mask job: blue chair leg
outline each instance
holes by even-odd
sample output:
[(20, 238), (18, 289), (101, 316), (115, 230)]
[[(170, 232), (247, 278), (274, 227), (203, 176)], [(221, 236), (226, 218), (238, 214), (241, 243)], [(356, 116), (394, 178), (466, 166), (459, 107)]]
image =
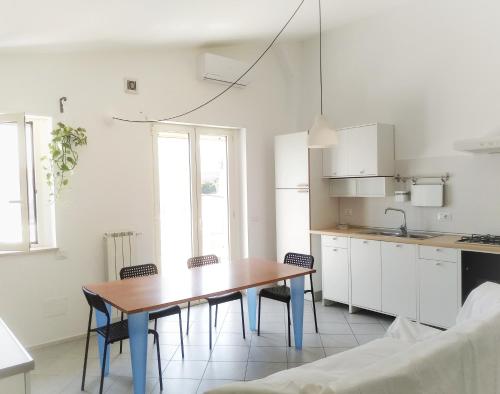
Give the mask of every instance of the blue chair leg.
[(304, 303), (304, 276), (299, 276), (291, 279), (291, 293), (292, 315), (294, 334), (295, 346), (298, 350), (302, 348), (303, 332), (303, 325)]

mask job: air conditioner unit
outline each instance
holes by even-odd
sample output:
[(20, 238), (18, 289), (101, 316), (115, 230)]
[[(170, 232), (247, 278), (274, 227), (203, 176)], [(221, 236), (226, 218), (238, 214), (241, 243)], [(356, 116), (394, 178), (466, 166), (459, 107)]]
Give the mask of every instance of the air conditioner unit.
[[(249, 65), (243, 62), (234, 59), (228, 58), (210, 53), (203, 53), (200, 58), (200, 67), (199, 67), (201, 79), (221, 83), (228, 85), (235, 81), (248, 69)], [(249, 81), (248, 75), (246, 75), (234, 86), (244, 87), (248, 85)]]

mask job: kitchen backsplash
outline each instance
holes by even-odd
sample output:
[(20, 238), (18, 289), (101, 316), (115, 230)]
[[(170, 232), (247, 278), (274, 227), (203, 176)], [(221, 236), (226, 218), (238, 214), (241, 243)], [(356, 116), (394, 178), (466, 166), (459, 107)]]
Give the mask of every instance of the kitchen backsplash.
[[(340, 222), (354, 225), (386, 227), (397, 227), (401, 224), (402, 216), (391, 213), (384, 214), (385, 208), (390, 206), (406, 210), (407, 215), (408, 229), (419, 230), (466, 233), (485, 233), (500, 234), (500, 154), (494, 155), (482, 155), (454, 156), (396, 161), (396, 172), (404, 176), (428, 176), (449, 173), (450, 178), (445, 187), (445, 206), (437, 208), (424, 208), (411, 206), (411, 202), (395, 202), (394, 197), (378, 198), (339, 198), (339, 212)], [(451, 221), (438, 221), (438, 216), (441, 212), (451, 214)], [(396, 190), (404, 189), (404, 185), (396, 182)], [(409, 189), (409, 180), (405, 186)]]

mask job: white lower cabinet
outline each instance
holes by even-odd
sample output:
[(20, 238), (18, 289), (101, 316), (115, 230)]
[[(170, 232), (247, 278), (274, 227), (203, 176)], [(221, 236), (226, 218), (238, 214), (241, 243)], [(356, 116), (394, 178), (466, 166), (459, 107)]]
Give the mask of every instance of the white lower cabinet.
[(382, 311), (389, 314), (406, 317), (412, 319), (417, 319), (417, 291), (416, 268), (416, 245), (400, 243), (382, 242), (381, 246), (382, 276)]
[(366, 308), (379, 311), (381, 310), (381, 241), (357, 239), (352, 238), (350, 246), (351, 268), (351, 301), (354, 306)]
[(456, 315), (459, 307), (458, 302), (458, 277), (457, 262), (433, 260), (418, 259), (419, 279), (419, 300), (420, 322), (445, 328), (450, 327), (455, 324)]
[[(336, 242), (332, 245), (332, 241), (324, 237), (322, 239), (322, 290), (324, 299), (335, 301), (347, 304), (349, 303), (349, 260), (348, 249), (345, 247), (339, 247), (338, 244), (342, 245), (342, 242)], [(347, 242), (347, 237), (343, 239)]]

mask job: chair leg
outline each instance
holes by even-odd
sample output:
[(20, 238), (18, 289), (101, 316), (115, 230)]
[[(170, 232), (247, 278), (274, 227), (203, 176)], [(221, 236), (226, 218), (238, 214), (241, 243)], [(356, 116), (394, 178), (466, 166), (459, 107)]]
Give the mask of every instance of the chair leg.
[(260, 294), (259, 295), (258, 315), (258, 324), (257, 335), (260, 336), (260, 328), (261, 312), (261, 298), (262, 298)]
[(84, 391), (85, 379), (86, 375), (86, 371), (88, 355), (89, 341), (90, 335), (90, 331), (88, 331), (87, 334), (86, 343), (84, 360), (83, 373), (82, 378), (81, 391)]
[(218, 304), (216, 304), (215, 311), (215, 322), (214, 327), (217, 327), (217, 323), (218, 309)]
[(310, 276), (310, 284), (312, 297), (313, 311), (314, 315), (315, 329), (316, 333), (318, 333), (318, 328), (316, 312), (315, 303), (314, 290), (313, 286), (312, 273)]
[(243, 338), (246, 339), (245, 332), (244, 314), (243, 301), (243, 300), (244, 299), (240, 298), (241, 311), (242, 329), (243, 334)]
[(102, 394), (103, 392), (103, 385), (105, 372), (106, 364), (106, 360), (108, 347), (109, 343), (108, 344), (108, 339), (107, 337), (104, 343), (104, 349), (102, 363), (101, 374), (100, 387), (99, 394)]
[(162, 373), (161, 360), (160, 350), (159, 337), (157, 331), (156, 333), (155, 331), (154, 338), (156, 344), (157, 352), (157, 357), (159, 373), (160, 387), (160, 391), (163, 391)]
[[(119, 353), (122, 354), (122, 351), (123, 341), (120, 341), (120, 349)], [(121, 321), (123, 321), (124, 315), (122, 311), (121, 314)]]
[(190, 317), (190, 302), (188, 302), (187, 313), (187, 322), (186, 335), (189, 335), (189, 331)]
[(84, 391), (84, 388), (85, 380), (87, 363), (90, 334), (91, 325), (92, 321), (92, 308), (90, 308), (87, 333), (86, 343), (84, 360), (83, 373), (82, 378), (81, 391)]
[(211, 351), (212, 347), (212, 319), (211, 306), (209, 306), (209, 348)]
[(183, 337), (182, 320), (181, 316), (181, 312), (179, 312), (179, 327), (180, 339), (181, 349), (182, 357), (184, 360), (184, 352)]
[(288, 346), (291, 347), (291, 327), (290, 310), (290, 304), (288, 301), (287, 306), (288, 324)]
[[(154, 331), (158, 332), (157, 331), (157, 319), (155, 319), (154, 322)], [(154, 336), (153, 344), (155, 344), (157, 339), (157, 338), (158, 337)]]

